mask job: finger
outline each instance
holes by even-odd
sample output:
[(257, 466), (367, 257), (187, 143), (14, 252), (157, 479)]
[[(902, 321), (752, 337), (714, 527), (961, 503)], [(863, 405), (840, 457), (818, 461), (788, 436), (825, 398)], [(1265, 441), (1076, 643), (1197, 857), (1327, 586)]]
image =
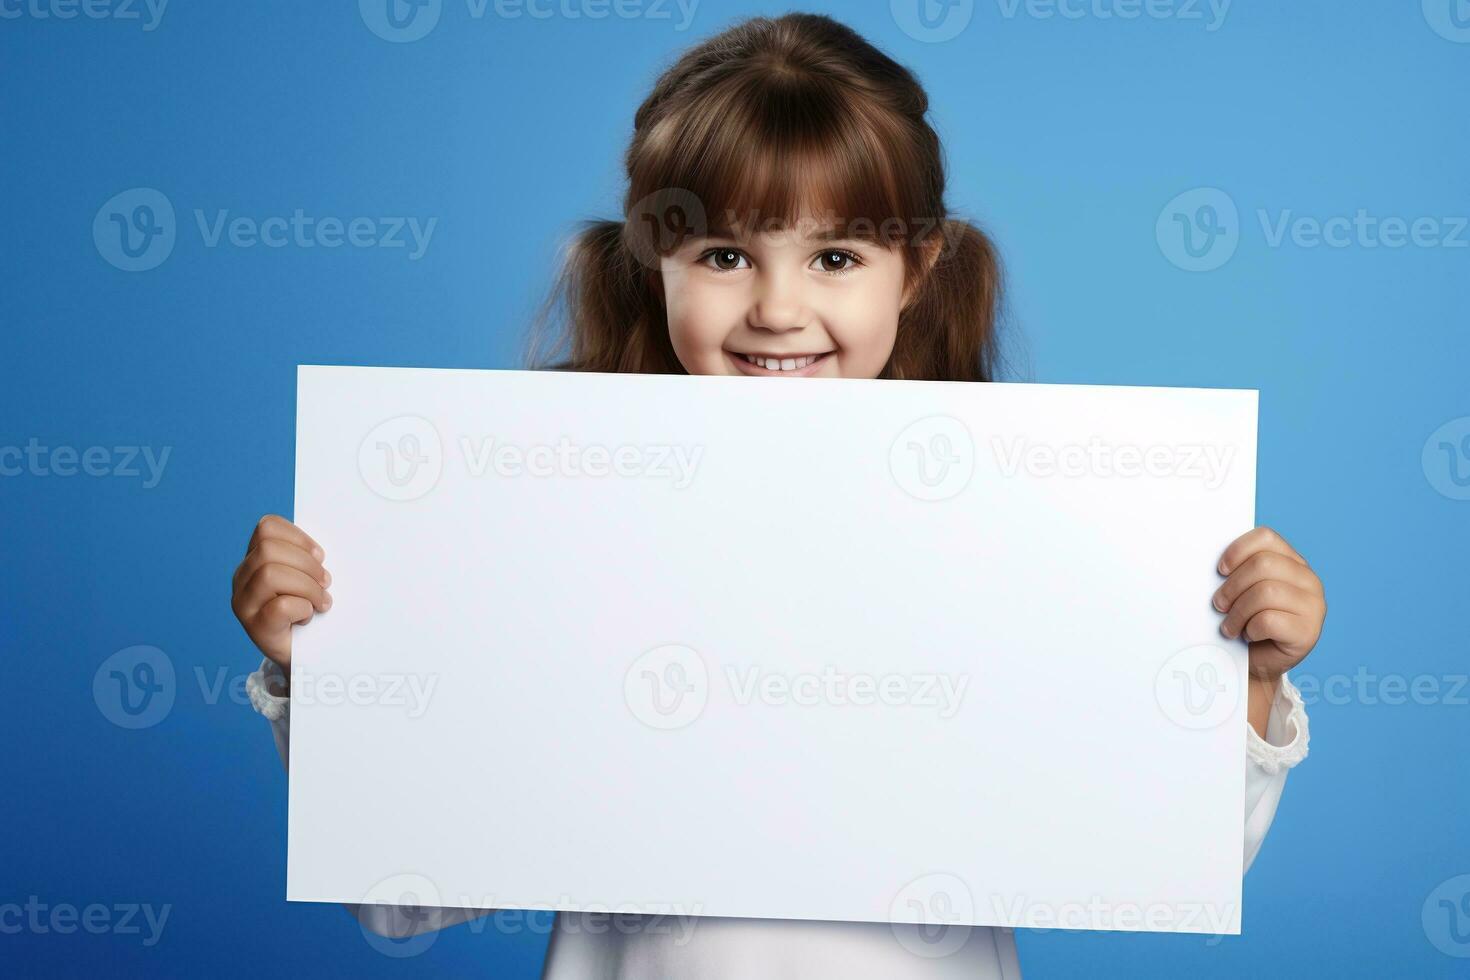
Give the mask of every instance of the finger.
[(304, 597), (292, 595), (279, 595), (263, 605), (254, 619), (254, 623), (258, 629), (268, 633), (276, 633), (288, 628), (294, 624), (304, 624), (312, 619), (316, 611), (311, 602)]
[(319, 561), (324, 560), (324, 549), (311, 537), (294, 524), (282, 517), (273, 514), (261, 517), (252, 535), (247, 551), (263, 539), (277, 539), (289, 542), (311, 554)]
[(1279, 580), (1298, 587), (1308, 592), (1320, 595), (1322, 591), (1320, 580), (1310, 568), (1286, 556), (1271, 551), (1261, 551), (1250, 556), (1238, 567), (1216, 591), (1212, 598), (1215, 608), (1222, 612), (1228, 612), (1237, 598), (1247, 590), (1264, 581)]
[(1253, 529), (1240, 536), (1225, 549), (1217, 567), (1221, 575), (1229, 575), (1249, 556), (1263, 550), (1282, 555), (1304, 565), (1308, 563), (1272, 528), (1262, 526)]
[(331, 576), (317, 559), (295, 544), (279, 538), (268, 538), (257, 543), (248, 553), (237, 569), (234, 578), (236, 588), (251, 577), (258, 568), (266, 564), (284, 564), (298, 569), (312, 576), (324, 587), (331, 586)]
[(304, 597), (319, 611), (323, 611), (331, 605), (331, 597), (312, 577), (297, 569), (284, 565), (268, 564), (260, 567), (250, 578), (241, 593), (241, 609), (237, 611), (243, 619), (253, 618), (267, 602), (279, 595), (292, 595)]
[(1295, 655), (1308, 651), (1316, 640), (1315, 631), (1310, 621), (1298, 614), (1276, 609), (1265, 609), (1249, 619), (1245, 625), (1243, 636), (1251, 642), (1271, 641), (1285, 652)]
[[(1274, 579), (1257, 583), (1238, 597), (1221, 624), (1220, 630), (1225, 637), (1234, 638), (1240, 635), (1249, 621), (1264, 611), (1273, 610), (1304, 616), (1310, 612), (1316, 600), (1312, 594), (1294, 585)], [(1252, 639), (1261, 639), (1266, 637), (1248, 637)]]

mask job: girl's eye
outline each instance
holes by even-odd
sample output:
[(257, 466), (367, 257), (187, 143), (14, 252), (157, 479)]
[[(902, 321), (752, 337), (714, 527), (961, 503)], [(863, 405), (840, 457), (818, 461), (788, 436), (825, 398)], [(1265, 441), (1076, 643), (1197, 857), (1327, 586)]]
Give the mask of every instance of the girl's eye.
[(817, 258), (822, 272), (833, 275), (838, 275), (848, 272), (857, 265), (861, 264), (860, 260), (856, 254), (843, 249), (835, 249), (822, 252)]
[(739, 267), (738, 263), (746, 257), (736, 249), (726, 248), (717, 248), (705, 253), (701, 258), (701, 262), (720, 272), (729, 272), (738, 271)]

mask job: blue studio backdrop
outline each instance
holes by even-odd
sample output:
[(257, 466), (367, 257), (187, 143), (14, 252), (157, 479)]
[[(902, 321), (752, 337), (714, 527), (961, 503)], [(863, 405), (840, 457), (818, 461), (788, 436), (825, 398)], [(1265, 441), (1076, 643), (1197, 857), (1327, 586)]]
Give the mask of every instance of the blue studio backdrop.
[[(285, 782), (265, 723), (244, 701), (244, 677), (260, 662), (229, 610), (230, 575), (260, 514), (292, 511), (295, 364), (304, 363), (506, 368), (519, 366), (524, 326), (546, 293), (561, 244), (580, 218), (618, 214), (621, 162), (635, 106), (678, 50), (744, 16), (788, 10), (775, 4), (686, 0), (459, 0), (208, 3), (191, 0), (0, 0), (0, 155), (5, 227), (0, 312), (0, 618), (7, 790), (0, 847), (0, 974), (256, 975), (262, 970), (380, 976), (421, 972), (536, 977), (550, 917), (449, 930), (407, 959), (369, 941), (340, 907), (284, 902)], [(1056, 931), (1020, 933), (1023, 968), (1034, 977), (1463, 976), (1470, 970), (1470, 865), (1466, 597), (1470, 590), (1470, 291), (1470, 5), (1463, 1), (884, 0), (808, 5), (843, 19), (921, 75), (948, 155), (952, 209), (981, 223), (998, 241), (1008, 269), (1010, 380), (1260, 389), (1259, 522), (1279, 528), (1321, 572), (1331, 606), (1321, 644), (1296, 674), (1310, 703), (1312, 754), (1291, 775), (1272, 832), (1245, 882), (1244, 935), (1230, 938)]]

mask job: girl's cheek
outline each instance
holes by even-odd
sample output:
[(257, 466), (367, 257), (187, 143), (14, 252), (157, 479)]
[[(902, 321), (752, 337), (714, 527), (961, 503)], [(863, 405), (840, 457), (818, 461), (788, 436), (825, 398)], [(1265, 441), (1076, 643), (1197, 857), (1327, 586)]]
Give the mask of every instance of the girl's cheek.
[(843, 304), (844, 309), (833, 311), (827, 321), (831, 326), (832, 339), (840, 351), (840, 373), (842, 377), (861, 378), (875, 378), (882, 370), (893, 350), (896, 338), (898, 314), (897, 305), (875, 300), (865, 304)]

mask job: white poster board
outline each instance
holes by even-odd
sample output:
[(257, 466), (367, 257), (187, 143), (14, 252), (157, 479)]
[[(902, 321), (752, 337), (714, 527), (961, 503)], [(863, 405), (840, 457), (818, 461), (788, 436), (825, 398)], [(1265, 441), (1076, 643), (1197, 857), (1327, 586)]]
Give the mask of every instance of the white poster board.
[(295, 520), (325, 547), (335, 605), (295, 635), (287, 898), (358, 903), (401, 875), (426, 884), (420, 905), (660, 912), (734, 917), (1056, 926), (1067, 909), (1098, 909), (1088, 928), (1239, 932), (1246, 724), (1245, 644), (1222, 639), (1211, 600), (1223, 547), (1254, 524), (1256, 391), (301, 366), (299, 373)]

